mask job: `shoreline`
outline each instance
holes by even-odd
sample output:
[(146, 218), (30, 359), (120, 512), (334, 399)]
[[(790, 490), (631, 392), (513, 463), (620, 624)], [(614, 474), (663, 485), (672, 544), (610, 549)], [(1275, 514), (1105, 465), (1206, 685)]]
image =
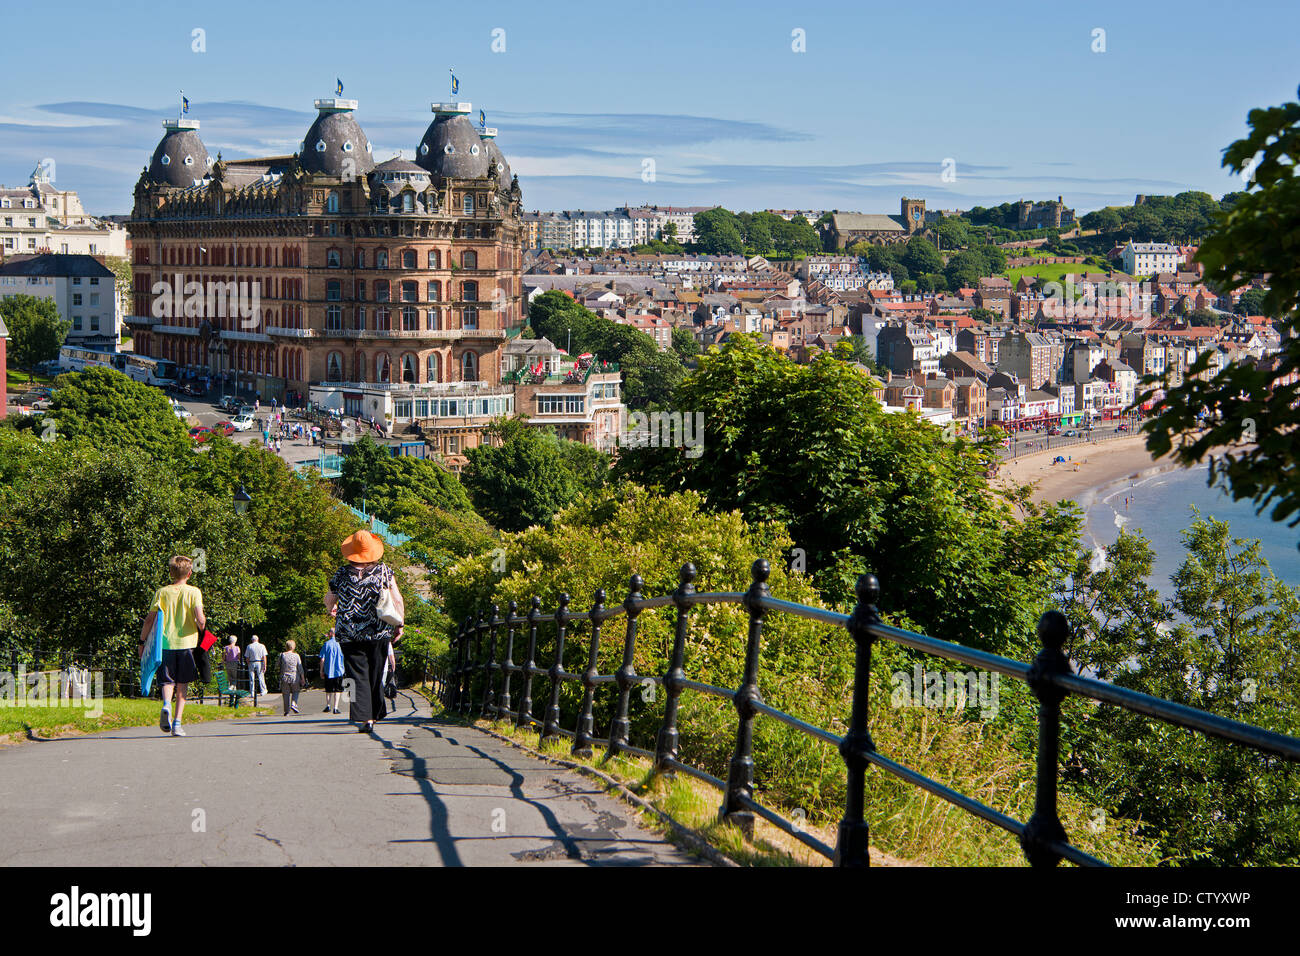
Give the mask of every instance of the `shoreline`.
[[(1180, 467), (1171, 459), (1154, 460), (1145, 446), (1145, 436), (1139, 434), (1092, 444), (1076, 445), (1028, 454), (1003, 463), (992, 485), (997, 488), (1026, 484), (1033, 486), (1030, 500), (1037, 504), (1073, 500), (1086, 507), (1101, 489), (1128, 478), (1138, 479)], [(1074, 459), (1063, 464), (1051, 464), (1058, 454)]]

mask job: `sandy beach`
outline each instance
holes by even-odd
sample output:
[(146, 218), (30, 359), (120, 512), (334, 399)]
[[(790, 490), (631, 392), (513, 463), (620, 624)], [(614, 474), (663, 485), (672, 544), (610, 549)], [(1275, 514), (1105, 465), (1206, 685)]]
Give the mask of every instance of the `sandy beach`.
[[(1102, 486), (1127, 477), (1142, 477), (1176, 467), (1169, 457), (1155, 462), (1145, 447), (1144, 436), (1135, 435), (1092, 444), (1081, 444), (1021, 456), (1014, 460), (1003, 463), (994, 484), (1003, 487), (1014, 484), (1030, 484), (1035, 488), (1031, 496), (1035, 502), (1054, 502), (1064, 499), (1080, 500), (1087, 497), (1087, 493)], [(1058, 454), (1074, 459), (1065, 463), (1051, 463)]]

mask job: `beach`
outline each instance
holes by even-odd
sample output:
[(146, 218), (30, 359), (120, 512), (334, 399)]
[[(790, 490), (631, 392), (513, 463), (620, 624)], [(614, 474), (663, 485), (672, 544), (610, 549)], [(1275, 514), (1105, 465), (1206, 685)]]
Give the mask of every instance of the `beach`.
[[(1054, 502), (1064, 499), (1081, 500), (1093, 490), (1127, 477), (1143, 477), (1177, 467), (1168, 456), (1158, 462), (1153, 460), (1145, 445), (1145, 436), (1134, 435), (1091, 444), (1078, 444), (1025, 455), (1003, 462), (993, 484), (1000, 487), (1019, 484), (1033, 485), (1031, 499), (1036, 502)], [(1053, 459), (1059, 455), (1067, 456), (1068, 462), (1053, 464)]]

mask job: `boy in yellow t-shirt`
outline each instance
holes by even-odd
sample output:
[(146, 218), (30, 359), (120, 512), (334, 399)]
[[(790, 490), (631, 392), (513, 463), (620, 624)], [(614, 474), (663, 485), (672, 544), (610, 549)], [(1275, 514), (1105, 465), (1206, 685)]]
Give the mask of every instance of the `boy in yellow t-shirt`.
[[(190, 557), (176, 555), (169, 560), (168, 567), (172, 584), (157, 590), (142, 629), (139, 650), (142, 658), (146, 642), (155, 625), (155, 615), (162, 613), (164, 647), (157, 675), (163, 702), (159, 725), (162, 731), (177, 736), (187, 736), (182, 728), (182, 716), (189, 682), (197, 679), (198, 674), (193, 651), (198, 646), (199, 636), (206, 624), (200, 589), (187, 584), (193, 570)], [(176, 698), (175, 716), (171, 716), (173, 692)]]

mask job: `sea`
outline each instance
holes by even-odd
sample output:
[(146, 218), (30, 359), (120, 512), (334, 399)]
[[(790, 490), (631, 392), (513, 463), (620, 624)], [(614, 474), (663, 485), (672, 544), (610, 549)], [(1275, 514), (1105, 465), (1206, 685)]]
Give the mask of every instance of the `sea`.
[(1121, 528), (1131, 531), (1140, 529), (1151, 544), (1155, 554), (1150, 584), (1167, 597), (1173, 596), (1171, 578), (1185, 556), (1181, 532), (1194, 521), (1193, 507), (1230, 525), (1232, 537), (1261, 540), (1261, 551), (1275, 576), (1290, 586), (1300, 587), (1300, 528), (1269, 520), (1268, 509), (1258, 516), (1249, 500), (1235, 501), (1222, 488), (1207, 486), (1209, 463), (1194, 468), (1167, 470), (1152, 469), (1087, 492), (1076, 499), (1086, 514), (1082, 537), (1086, 546), (1092, 550), (1114, 543)]

